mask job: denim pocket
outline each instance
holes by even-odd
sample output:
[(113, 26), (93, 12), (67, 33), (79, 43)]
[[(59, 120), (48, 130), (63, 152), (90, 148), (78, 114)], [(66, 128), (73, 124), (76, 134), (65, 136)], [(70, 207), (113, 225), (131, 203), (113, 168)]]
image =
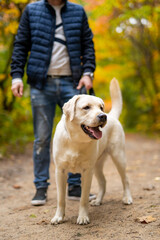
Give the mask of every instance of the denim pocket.
[(30, 93), (32, 106), (43, 106), (48, 104), (48, 102), (44, 93), (44, 92), (35, 88), (31, 88)]

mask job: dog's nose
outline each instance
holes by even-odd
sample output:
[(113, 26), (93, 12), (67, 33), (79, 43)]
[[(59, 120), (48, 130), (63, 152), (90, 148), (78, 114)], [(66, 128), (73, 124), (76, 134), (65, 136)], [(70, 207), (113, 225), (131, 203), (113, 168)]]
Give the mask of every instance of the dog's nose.
[(97, 116), (99, 118), (100, 122), (104, 122), (103, 123), (107, 121), (107, 115), (102, 113)]

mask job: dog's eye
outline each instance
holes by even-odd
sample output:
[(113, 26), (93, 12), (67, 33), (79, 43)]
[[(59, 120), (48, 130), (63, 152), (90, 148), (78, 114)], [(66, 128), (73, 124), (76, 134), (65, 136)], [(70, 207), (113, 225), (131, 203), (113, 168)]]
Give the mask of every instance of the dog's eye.
[(102, 106), (100, 107), (101, 111), (103, 111), (103, 107)]
[(90, 108), (90, 106), (86, 106), (82, 109), (87, 110), (91, 109)]

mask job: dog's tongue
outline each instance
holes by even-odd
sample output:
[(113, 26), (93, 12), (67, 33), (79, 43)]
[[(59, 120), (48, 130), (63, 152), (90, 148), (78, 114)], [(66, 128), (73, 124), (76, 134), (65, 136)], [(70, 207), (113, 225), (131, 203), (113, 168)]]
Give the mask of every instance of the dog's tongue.
[(99, 129), (98, 127), (90, 127), (90, 129), (89, 127), (90, 131), (92, 134), (96, 139), (100, 139), (102, 137), (102, 133)]

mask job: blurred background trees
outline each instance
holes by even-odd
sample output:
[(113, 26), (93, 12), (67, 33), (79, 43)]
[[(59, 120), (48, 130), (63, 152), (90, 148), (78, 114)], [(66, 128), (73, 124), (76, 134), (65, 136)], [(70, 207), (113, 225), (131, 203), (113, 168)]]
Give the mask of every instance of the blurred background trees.
[[(107, 111), (109, 111), (111, 104), (109, 93), (109, 82), (115, 76), (119, 81), (122, 89), (124, 105), (121, 120), (126, 130), (138, 131), (150, 133), (160, 133), (160, 37), (160, 4), (158, 0), (86, 0), (71, 0), (74, 2), (83, 5), (88, 14), (90, 26), (94, 34), (94, 38), (96, 53), (97, 68), (96, 68), (94, 84), (96, 95), (104, 99)], [(26, 76), (24, 76), (25, 90), (23, 99), (15, 99), (12, 95), (10, 88), (11, 82), (11, 78), (9, 74), (11, 57), (14, 39), (22, 12), (26, 4), (32, 1), (26, 0), (1, 0), (0, 5), (0, 86), (0, 141), (3, 146), (11, 143), (19, 148), (20, 141), (24, 143), (33, 139), (32, 121), (29, 94), (29, 88), (26, 84)], [(60, 114), (59, 109), (56, 121), (58, 121)]]

